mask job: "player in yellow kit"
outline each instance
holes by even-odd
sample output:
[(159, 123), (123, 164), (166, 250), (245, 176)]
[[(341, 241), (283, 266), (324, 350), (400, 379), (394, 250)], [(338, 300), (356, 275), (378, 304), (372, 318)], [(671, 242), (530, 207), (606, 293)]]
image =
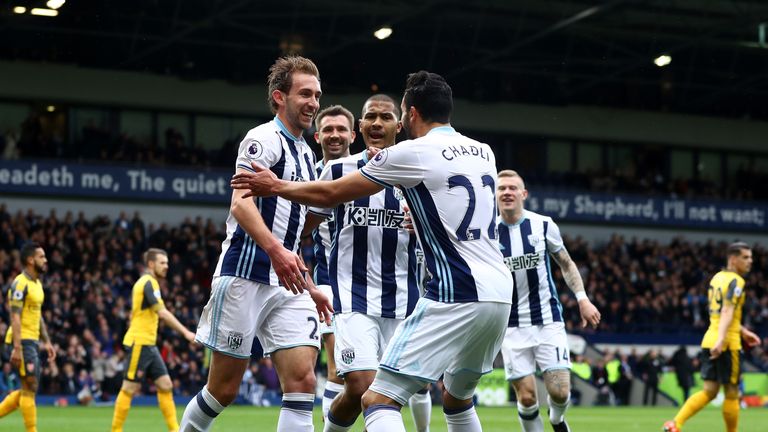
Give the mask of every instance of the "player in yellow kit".
[(725, 400), (722, 406), (722, 412), (727, 432), (737, 432), (739, 409), (739, 392), (738, 387), (741, 371), (741, 359), (742, 337), (748, 345), (758, 344), (760, 340), (756, 334), (741, 326), (742, 309), (745, 297), (743, 276), (750, 270), (752, 263), (752, 251), (746, 243), (738, 242), (730, 245), (727, 250), (727, 268), (717, 273), (711, 280), (708, 293), (710, 325), (702, 341), (701, 374), (703, 381), (703, 389), (689, 398), (673, 420), (666, 422), (663, 427), (664, 432), (677, 432), (681, 430), (685, 422), (716, 397), (722, 383), (725, 393)]
[(165, 307), (160, 294), (159, 279), (165, 278), (168, 270), (168, 258), (166, 252), (160, 249), (151, 248), (143, 255), (147, 271), (134, 285), (132, 291), (132, 308), (130, 326), (122, 342), (126, 349), (126, 364), (124, 381), (116, 402), (112, 425), (112, 432), (121, 431), (129, 410), (133, 394), (140, 389), (142, 381), (145, 377), (154, 380), (157, 390), (158, 403), (169, 431), (177, 431), (179, 427), (172, 392), (172, 382), (156, 344), (159, 319), (163, 319), (165, 323), (185, 337), (190, 343), (194, 343), (195, 334), (183, 326)]
[(24, 269), (14, 280), (8, 293), (11, 322), (5, 338), (6, 350), (10, 350), (10, 360), (14, 368), (18, 369), (21, 380), (21, 389), (11, 392), (0, 404), (0, 418), (17, 409), (21, 409), (25, 427), (27, 432), (36, 432), (37, 417), (36, 413), (35, 396), (38, 385), (40, 372), (39, 343), (42, 339), (43, 347), (48, 352), (48, 362), (54, 362), (56, 354), (51, 344), (41, 312), (44, 297), (44, 293), (40, 277), (47, 269), (47, 260), (44, 250), (37, 243), (29, 243), (22, 247), (20, 256)]

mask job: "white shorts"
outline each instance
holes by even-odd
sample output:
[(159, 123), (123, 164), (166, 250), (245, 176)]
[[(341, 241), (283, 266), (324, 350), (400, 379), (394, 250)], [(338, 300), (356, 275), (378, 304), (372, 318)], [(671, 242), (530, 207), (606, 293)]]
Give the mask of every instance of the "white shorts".
[(571, 369), (570, 352), (563, 322), (554, 322), (544, 325), (521, 327), (511, 327), (507, 329), (501, 351), (505, 367), (507, 380), (515, 380), (535, 373), (537, 366), (543, 372), (558, 369)]
[[(335, 330), (335, 314), (332, 319), (332, 323), (329, 325), (324, 322), (320, 322), (320, 331), (319, 329), (321, 335), (328, 334), (333, 334)], [(334, 297), (332, 289), (330, 285), (317, 285), (317, 288), (321, 290), (329, 299), (332, 305)]]
[(349, 312), (335, 315), (335, 338), (334, 356), (338, 375), (342, 376), (350, 371), (369, 370), (374, 371), (378, 369), (380, 359), (399, 324), (405, 320), (372, 316), (356, 312)]
[(254, 336), (259, 338), (266, 355), (281, 349), (299, 346), (312, 346), (319, 349), (319, 319), (314, 303), (306, 290), (297, 296), (280, 286), (272, 286), (232, 276), (222, 276), (213, 279), (211, 296), (201, 315), (198, 325), (196, 336), (197, 341), (215, 351), (238, 358), (250, 358)]
[[(404, 404), (411, 395), (413, 389), (419, 390), (428, 382), (436, 382), (443, 375), (446, 389), (451, 395), (462, 400), (471, 398), (481, 376), (492, 370), (494, 359), (500, 349), (510, 312), (510, 304), (490, 302), (458, 303), (451, 304), (420, 298), (413, 313), (398, 327), (383, 356), (379, 372), (370, 389)], [(417, 384), (411, 386), (403, 385), (401, 377)], [(392, 380), (392, 371), (399, 376), (397, 380)]]

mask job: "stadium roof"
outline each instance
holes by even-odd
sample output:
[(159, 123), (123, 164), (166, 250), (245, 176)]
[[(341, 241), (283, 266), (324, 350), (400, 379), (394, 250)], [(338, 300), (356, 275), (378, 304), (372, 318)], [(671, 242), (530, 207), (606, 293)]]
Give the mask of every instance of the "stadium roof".
[[(62, 5), (56, 18), (14, 13), (13, 6), (44, 7), (45, 0), (19, 0), (4, 3), (0, 27), (0, 58), (73, 64), (99, 68), (148, 71), (194, 79), (220, 78), (239, 83), (264, 82), (268, 66), (280, 53), (299, 52), (318, 62), (326, 93), (380, 91), (398, 94), (408, 73), (422, 68), (446, 75), (457, 96), (476, 101), (494, 102), (503, 101), (550, 105), (591, 105), (768, 120), (768, 0), (676, 0), (513, 0), (360, 1), (356, 0), (146, 0), (86, 2), (71, 0)], [(372, 33), (384, 25), (392, 27), (392, 35), (381, 41)], [(663, 54), (671, 56), (671, 64), (658, 68), (653, 60)]]

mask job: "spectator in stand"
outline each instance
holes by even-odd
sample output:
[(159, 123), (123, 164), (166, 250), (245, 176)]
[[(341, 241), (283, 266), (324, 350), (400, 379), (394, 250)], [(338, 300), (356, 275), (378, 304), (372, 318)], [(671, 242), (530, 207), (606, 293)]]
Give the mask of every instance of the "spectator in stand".
[(664, 364), (663, 360), (659, 355), (657, 349), (651, 349), (646, 355), (640, 365), (641, 375), (644, 382), (643, 405), (647, 405), (650, 403), (654, 407), (657, 403), (657, 399), (659, 391), (658, 388), (662, 372), (663, 364)]
[(691, 358), (689, 357), (685, 346), (681, 345), (674, 353), (670, 360), (669, 364), (674, 368), (678, 386), (683, 390), (683, 400), (687, 400), (694, 382), (694, 378), (693, 373), (695, 369)]

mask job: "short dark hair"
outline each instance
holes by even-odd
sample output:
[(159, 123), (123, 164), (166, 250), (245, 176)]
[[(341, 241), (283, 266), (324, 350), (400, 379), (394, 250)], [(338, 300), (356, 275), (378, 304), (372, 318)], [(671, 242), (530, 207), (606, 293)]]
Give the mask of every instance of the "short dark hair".
[(340, 105), (332, 105), (321, 110), (317, 115), (315, 119), (315, 127), (318, 132), (320, 129), (320, 124), (322, 119), (327, 116), (338, 116), (342, 115), (346, 117), (349, 121), (350, 125), (350, 130), (354, 130), (354, 116), (349, 110), (344, 107)]
[(144, 260), (145, 264), (149, 264), (148, 263), (156, 260), (159, 255), (163, 255), (167, 256), (167, 252), (165, 250), (157, 248), (149, 248), (144, 254)]
[(272, 112), (277, 114), (278, 106), (272, 95), (274, 90), (279, 90), (286, 94), (289, 93), (292, 85), (292, 76), (294, 72), (305, 73), (320, 78), (318, 69), (312, 61), (306, 58), (299, 56), (285, 56), (277, 59), (273, 65), (269, 69), (270, 73), (267, 80), (268, 100)]
[(728, 257), (740, 255), (743, 250), (751, 250), (751, 247), (747, 243), (743, 242), (735, 242), (730, 244), (727, 248), (727, 255)]
[(22, 265), (26, 265), (27, 259), (35, 255), (37, 249), (42, 247), (36, 242), (28, 242), (23, 245), (20, 251), (20, 255), (22, 263)]
[(369, 97), (365, 102), (363, 106), (362, 115), (365, 116), (365, 108), (368, 103), (375, 101), (388, 103), (392, 103), (394, 107), (394, 112), (397, 119), (399, 120), (401, 114), (399, 105), (393, 98), (388, 95), (381, 93), (375, 94)]
[(427, 122), (448, 123), (453, 109), (453, 105), (452, 92), (451, 88), (442, 76), (424, 70), (410, 74), (407, 79), (404, 95), (405, 109), (407, 110), (412, 106), (417, 110), (423, 119)]

